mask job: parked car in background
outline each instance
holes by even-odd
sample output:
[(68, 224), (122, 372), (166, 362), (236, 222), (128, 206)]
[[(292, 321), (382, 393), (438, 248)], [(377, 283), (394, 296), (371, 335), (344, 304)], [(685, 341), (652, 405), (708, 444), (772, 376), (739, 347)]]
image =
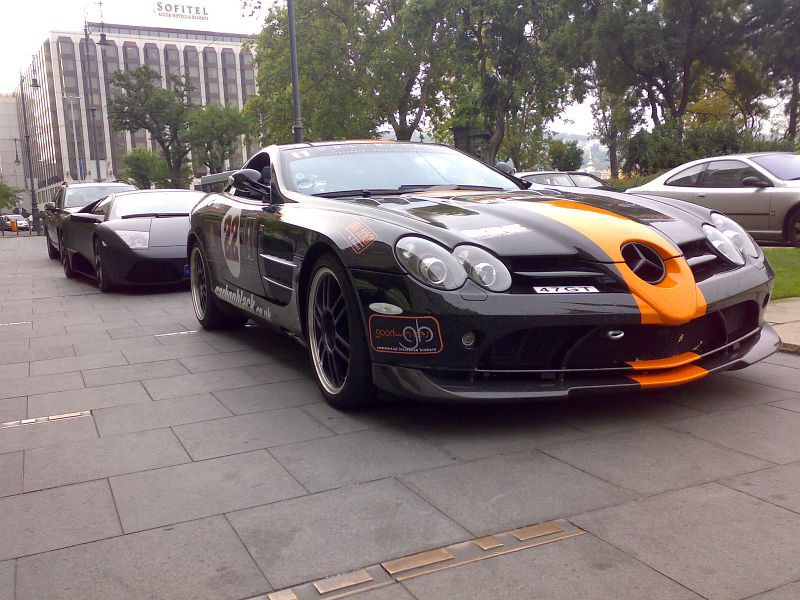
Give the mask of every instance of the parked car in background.
[(606, 182), (592, 174), (586, 172), (576, 171), (563, 172), (559, 171), (524, 171), (515, 173), (515, 176), (535, 184), (552, 188), (572, 188), (576, 187), (609, 191), (622, 191), (610, 185)]
[(189, 212), (203, 196), (203, 192), (188, 190), (137, 190), (112, 194), (66, 216), (63, 220), (59, 237), (59, 250), (65, 275), (68, 279), (79, 273), (95, 278), (101, 291), (107, 292), (117, 285), (145, 285), (179, 283), (187, 280), (189, 276), (186, 243), (189, 227)]
[(48, 256), (52, 258), (59, 258), (58, 245), (62, 223), (65, 217), (96, 201), (109, 195), (109, 194), (138, 189), (133, 185), (127, 182), (118, 182), (63, 183), (52, 202), (44, 203), (43, 220)]
[(26, 230), (30, 230), (30, 223), (27, 218), (21, 215), (17, 214), (12, 214), (8, 215), (2, 215), (2, 229), (5, 231), (11, 231), (12, 227), (11, 222), (15, 220), (18, 231)]
[(762, 152), (714, 157), (693, 161), (677, 167), (641, 186), (627, 190), (629, 193), (669, 197), (688, 201), (726, 214), (737, 222), (756, 239), (786, 242), (796, 246), (800, 244), (800, 155), (786, 152)]

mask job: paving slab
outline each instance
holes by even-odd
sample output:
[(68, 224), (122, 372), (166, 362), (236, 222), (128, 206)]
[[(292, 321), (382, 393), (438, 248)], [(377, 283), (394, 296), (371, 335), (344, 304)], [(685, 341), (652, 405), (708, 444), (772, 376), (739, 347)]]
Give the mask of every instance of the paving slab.
[(101, 437), (155, 429), (190, 423), (205, 421), (231, 416), (231, 412), (210, 394), (200, 394), (157, 401), (136, 404), (102, 409), (92, 412)]
[(105, 331), (98, 331), (94, 332), (77, 334), (68, 334), (64, 333), (56, 334), (46, 334), (39, 337), (31, 338), (30, 343), (30, 349), (35, 350), (56, 346), (89, 344), (106, 341), (111, 339)]
[(137, 382), (125, 383), (30, 396), (28, 398), (28, 413), (30, 417), (34, 417), (54, 415), (87, 410), (94, 410), (108, 407), (133, 404), (150, 403), (151, 399), (142, 385)]
[(88, 354), (80, 356), (36, 361), (30, 363), (30, 376), (43, 375), (55, 373), (63, 373), (82, 370), (123, 365), (129, 364), (120, 351), (113, 351), (96, 354)]
[(2, 423), (24, 419), (27, 417), (27, 401), (26, 397), (19, 397), (15, 398), (0, 399), (0, 423)]
[(715, 483), (710, 483), (592, 512), (570, 519), (579, 526), (697, 593), (712, 600), (742, 598), (800, 579), (800, 561), (795, 560), (800, 552), (800, 515)]
[(135, 349), (139, 351), (144, 351), (161, 347), (161, 346), (154, 337), (144, 337), (142, 338), (118, 340), (104, 339), (93, 342), (83, 343), (77, 343), (73, 345), (76, 355), (92, 354), (100, 352), (105, 352), (122, 351), (123, 353), (127, 350)]
[(557, 460), (534, 451), (496, 457), (439, 468), (404, 476), (399, 478), (444, 513), (478, 537), (530, 524), (567, 516), (593, 509), (625, 502), (632, 497), (628, 492)]
[(413, 413), (407, 404), (399, 402), (386, 402), (375, 405), (366, 410), (347, 413), (334, 408), (325, 402), (317, 402), (313, 404), (302, 405), (302, 410), (313, 416), (317, 420), (336, 433), (341, 434), (383, 427), (397, 427), (401, 424), (413, 418)]
[(800, 369), (800, 355), (795, 353), (783, 352), (778, 352), (765, 359), (766, 362)]
[(4, 340), (3, 347), (0, 351), (0, 364), (5, 364), (71, 357), (75, 355), (72, 345), (58, 345), (30, 350), (26, 341), (25, 348), (15, 348)]
[(235, 414), (245, 414), (267, 410), (297, 406), (319, 402), (321, 395), (315, 383), (307, 378), (299, 380), (259, 385), (246, 388), (239, 388), (232, 390), (219, 391), (214, 394), (225, 406)]
[(307, 414), (296, 408), (286, 408), (277, 410), (232, 417), (174, 427), (175, 433), (194, 460), (199, 460), (244, 452), (328, 436), (332, 433)]
[(358, 600), (416, 600), (407, 589), (400, 584), (395, 584), (384, 587), (357, 594), (354, 598)]
[(24, 362), (20, 363), (13, 363), (0, 365), (0, 381), (10, 378), (28, 377), (30, 374), (29, 362)]
[(377, 429), (341, 435), (273, 448), (271, 452), (311, 493), (405, 473), (451, 464), (455, 459), (448, 454), (421, 439), (384, 429)]
[(388, 479), (284, 501), (227, 515), (231, 523), (273, 586), (279, 588), (362, 567), (378, 562), (466, 539), (470, 535), (438, 511), (395, 480)]
[(193, 522), (92, 543), (18, 560), (17, 584), (17, 600), (107, 600), (121, 598), (128, 600), (174, 599), (179, 600), (238, 600), (269, 591), (270, 587), (223, 516)]
[(75, 441), (98, 438), (97, 433), (93, 420), (90, 416), (81, 417), (41, 423), (29, 424), (0, 429), (0, 454)]
[(789, 410), (795, 412), (800, 412), (800, 394), (799, 396), (785, 400), (771, 403), (771, 405), (785, 410)]
[(613, 547), (590, 535), (582, 535), (557, 542), (410, 579), (403, 583), (417, 600), (448, 600), (456, 598), (468, 598), (472, 600), (528, 600), (538, 598), (553, 600), (597, 600), (645, 598), (655, 600), (702, 600), (694, 593)]
[(86, 387), (89, 387), (150, 379), (155, 378), (182, 375), (188, 372), (177, 360), (163, 360), (165, 361), (149, 362), (139, 364), (86, 370), (82, 372)]
[(306, 494), (306, 490), (265, 450), (253, 452), (111, 478), (111, 483), (124, 531), (127, 533), (262, 505)]
[(542, 451), (558, 459), (608, 482), (641, 495), (650, 495), (707, 482), (726, 477), (769, 467), (772, 463), (683, 434), (659, 427), (648, 427), (627, 432), (585, 439), (544, 447)]
[[(219, 371), (182, 375), (171, 377), (163, 377), (147, 380), (143, 382), (150, 395), (156, 400), (160, 400), (173, 397), (253, 386), (262, 383), (254, 377), (245, 372), (242, 368), (234, 368)], [(184, 373), (189, 372), (181, 365)]]
[(797, 600), (800, 596), (800, 581), (776, 588), (767, 592), (750, 597), (748, 600)]
[(154, 346), (127, 348), (122, 351), (128, 362), (132, 364), (182, 358), (217, 354), (217, 350), (205, 342), (200, 342), (189, 344), (174, 346), (163, 346), (153, 339)]
[(22, 493), (23, 469), (23, 452), (16, 452), (14, 453), (0, 454), (0, 497), (13, 495)]
[(98, 332), (104, 332), (113, 329), (119, 329), (125, 327), (137, 327), (140, 325), (133, 318), (129, 318), (112, 323), (103, 321), (96, 317), (94, 322), (90, 323), (67, 325), (65, 327), (67, 334), (78, 334)]
[(36, 394), (81, 388), (85, 387), (82, 379), (80, 373), (73, 372), (69, 373), (50, 375), (40, 375), (33, 377), (26, 377), (6, 378), (0, 388), (0, 399), (31, 395)]
[(0, 548), (0, 560), (30, 555), (119, 535), (121, 530), (108, 482), (98, 481), (0, 498)]
[(669, 428), (689, 433), (696, 437), (709, 441), (777, 463), (788, 463), (800, 460), (800, 414), (768, 405), (745, 408), (692, 418), (669, 424)]
[(162, 467), (188, 462), (190, 459), (170, 429), (152, 430), (28, 450), (25, 454), (25, 490), (30, 491)]
[(0, 563), (0, 600), (15, 600), (15, 561), (5, 561)]
[(770, 363), (762, 362), (738, 371), (725, 372), (722, 376), (734, 378), (749, 381), (796, 392), (800, 392), (800, 378), (795, 368)]
[(713, 375), (698, 381), (684, 386), (655, 390), (649, 393), (655, 397), (705, 413), (711, 413), (767, 403), (795, 396), (795, 392), (722, 375)]
[(725, 479), (719, 482), (739, 491), (772, 503), (800, 514), (800, 463), (792, 463), (762, 470), (755, 472)]
[(280, 361), (280, 358), (263, 352), (254, 352), (250, 350), (243, 351), (227, 352), (210, 356), (198, 356), (183, 358), (179, 361), (191, 372), (196, 373), (230, 368), (260, 365), (264, 365)]
[(133, 325), (109, 328), (107, 332), (111, 339), (121, 339), (143, 337), (178, 332), (186, 330), (185, 326), (180, 323), (176, 320), (172, 321), (150, 326), (142, 326), (134, 322)]

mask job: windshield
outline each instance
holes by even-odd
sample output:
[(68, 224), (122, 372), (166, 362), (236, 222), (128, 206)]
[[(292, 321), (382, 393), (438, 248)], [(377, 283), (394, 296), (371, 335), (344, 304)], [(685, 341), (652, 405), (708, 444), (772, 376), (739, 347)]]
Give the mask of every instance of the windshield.
[(587, 175), (577, 174), (572, 174), (571, 176), (575, 183), (578, 187), (589, 188), (600, 188), (604, 186), (603, 182), (597, 180), (592, 177)]
[(403, 187), (422, 186), (481, 186), (506, 190), (520, 189), (516, 184), (479, 161), (446, 147), (417, 144), (367, 143), (357, 143), (282, 150), (282, 155), (284, 162), (283, 173), (287, 186), (290, 190), (306, 194), (316, 194), (355, 190), (397, 190)]
[(26, 218), (21, 215), (13, 214), (15, 215), (7, 215), (7, 218), (10, 220), (18, 221), (23, 220)]
[(549, 185), (569, 187), (573, 187), (574, 184), (568, 175), (564, 174), (550, 173), (552, 174), (539, 174), (531, 176), (526, 176), (525, 179), (541, 185)]
[(786, 153), (788, 154), (776, 154), (752, 157), (751, 160), (764, 168), (776, 177), (783, 180), (796, 180), (800, 179), (800, 155)]
[(95, 201), (114, 193), (118, 193), (137, 189), (133, 186), (123, 185), (115, 185), (111, 186), (93, 186), (68, 188), (66, 194), (64, 208), (82, 208)]
[(201, 192), (189, 191), (166, 191), (164, 192), (148, 192), (134, 193), (116, 196), (111, 210), (110, 219), (116, 219), (131, 215), (188, 215), (191, 210), (205, 194)]

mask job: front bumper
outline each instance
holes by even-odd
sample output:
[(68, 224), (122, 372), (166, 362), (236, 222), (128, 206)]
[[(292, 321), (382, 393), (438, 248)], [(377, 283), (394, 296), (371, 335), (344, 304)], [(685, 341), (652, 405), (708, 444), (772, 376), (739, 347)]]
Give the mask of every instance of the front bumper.
[(107, 275), (112, 283), (119, 285), (133, 285), (140, 286), (174, 284), (188, 281), (188, 262), (185, 246), (164, 246), (138, 250), (118, 247), (108, 247), (105, 254)]

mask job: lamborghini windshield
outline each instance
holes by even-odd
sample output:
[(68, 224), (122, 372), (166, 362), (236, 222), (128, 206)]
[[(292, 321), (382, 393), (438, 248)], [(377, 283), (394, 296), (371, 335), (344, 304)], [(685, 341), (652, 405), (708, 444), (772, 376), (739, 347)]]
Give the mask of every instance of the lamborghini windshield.
[(350, 191), (411, 191), (431, 188), (505, 190), (517, 190), (521, 187), (481, 162), (449, 148), (434, 145), (377, 143), (348, 143), (287, 149), (282, 152), (284, 179), (289, 190), (311, 195), (333, 195)]

